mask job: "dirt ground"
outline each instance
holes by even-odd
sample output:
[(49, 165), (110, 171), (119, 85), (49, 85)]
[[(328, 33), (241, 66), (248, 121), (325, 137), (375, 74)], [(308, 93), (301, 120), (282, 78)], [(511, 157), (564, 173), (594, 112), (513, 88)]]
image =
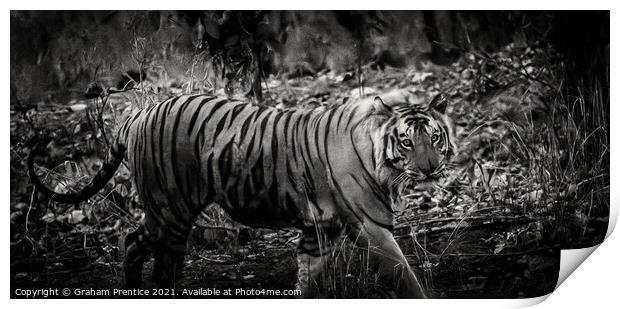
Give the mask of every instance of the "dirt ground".
[[(534, 297), (553, 292), (559, 269), (559, 250), (550, 248), (537, 250), (527, 253), (491, 255), (485, 254), (451, 254), (440, 259), (438, 263), (427, 265), (412, 257), (412, 263), (421, 279), (431, 297), (444, 298), (479, 298)], [(176, 298), (226, 298), (230, 296), (216, 295), (205, 295), (209, 289), (222, 291), (226, 289), (260, 289), (291, 290), (295, 288), (296, 270), (294, 238), (299, 234), (289, 231), (281, 231), (277, 233), (266, 233), (267, 237), (242, 243), (228, 250), (214, 249), (199, 250), (195, 246), (192, 253), (186, 259), (186, 265), (175, 287), (177, 293)], [(123, 289), (121, 260), (109, 261), (101, 257), (93, 261), (93, 259), (73, 260), (46, 265), (44, 261), (27, 260), (13, 263), (11, 289), (26, 288), (32, 289), (54, 287), (76, 289)], [(148, 290), (157, 288), (150, 279), (152, 260), (145, 264), (143, 288)], [(359, 292), (366, 296), (381, 297), (376, 290)], [(202, 295), (188, 295), (189, 290), (202, 290)], [(423, 270), (424, 266), (432, 267), (435, 271)], [(405, 241), (401, 241), (402, 248), (407, 248)], [(329, 292), (322, 288), (327, 294), (322, 297), (330, 297)], [(482, 237), (485, 232), (479, 232), (476, 236)], [(242, 294), (234, 298), (245, 298)], [(354, 293), (348, 297), (357, 297)]]

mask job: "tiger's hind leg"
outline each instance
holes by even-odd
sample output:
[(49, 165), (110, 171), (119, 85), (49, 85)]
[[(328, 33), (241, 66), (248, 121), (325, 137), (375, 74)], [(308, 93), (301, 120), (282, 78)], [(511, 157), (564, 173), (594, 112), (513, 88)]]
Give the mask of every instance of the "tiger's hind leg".
[(297, 257), (298, 269), (296, 289), (301, 291), (301, 298), (315, 298), (319, 296), (319, 279), (325, 265), (331, 258), (333, 248), (335, 243), (342, 231), (340, 228), (334, 229), (318, 229), (314, 227), (302, 229), (302, 235), (297, 248)]
[(154, 254), (154, 263), (152, 272), (151, 277), (153, 282), (158, 282), (162, 280), (163, 272), (163, 253), (157, 250)]
[[(161, 288), (173, 288), (176, 282), (180, 279), (181, 271), (184, 265), (184, 260), (186, 253), (186, 246), (180, 247), (182, 245), (178, 244), (177, 245), (164, 247), (156, 251), (152, 277), (157, 286)], [(178, 251), (170, 251), (175, 246), (179, 246)]]
[(128, 288), (140, 288), (142, 281), (142, 275), (145, 259), (149, 256), (150, 252), (146, 243), (146, 236), (144, 232), (144, 226), (140, 226), (137, 230), (127, 235), (124, 240), (124, 250), (125, 254), (123, 268), (124, 268), (125, 286)]
[(156, 231), (156, 238), (154, 242), (154, 266), (152, 274), (152, 278), (156, 285), (161, 288), (172, 288), (180, 277), (180, 272), (184, 265), (184, 260), (188, 250), (188, 240), (192, 225), (192, 218), (182, 218), (178, 217), (173, 220), (170, 216), (164, 215), (164, 224), (157, 226)]
[(172, 237), (169, 227), (159, 227), (156, 240), (150, 240), (144, 226), (140, 226), (137, 230), (127, 235), (124, 242), (125, 251), (124, 266), (125, 285), (128, 289), (141, 287), (144, 263), (149, 256), (153, 253), (154, 257), (154, 265), (152, 275), (153, 282), (159, 287), (164, 288), (168, 288), (173, 287), (175, 282), (179, 277), (179, 272), (182, 268), (187, 249), (187, 235), (190, 233), (182, 233)]

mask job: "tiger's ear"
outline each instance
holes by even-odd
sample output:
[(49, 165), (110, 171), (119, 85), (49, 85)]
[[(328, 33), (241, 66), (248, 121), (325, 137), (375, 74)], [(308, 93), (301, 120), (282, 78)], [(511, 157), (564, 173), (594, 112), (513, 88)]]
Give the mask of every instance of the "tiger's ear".
[(429, 105), (429, 109), (432, 109), (440, 113), (444, 114), (446, 110), (448, 102), (448, 101), (444, 93), (439, 93), (441, 94), (436, 95), (431, 101)]
[(376, 114), (391, 115), (392, 113), (392, 108), (384, 103), (382, 99), (378, 96), (374, 97), (373, 107)]

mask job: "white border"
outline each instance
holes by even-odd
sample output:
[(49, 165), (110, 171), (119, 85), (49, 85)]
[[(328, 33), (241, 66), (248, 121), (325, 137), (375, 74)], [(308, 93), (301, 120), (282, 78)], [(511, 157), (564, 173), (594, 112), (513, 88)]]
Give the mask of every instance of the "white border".
[(226, 10), (234, 9), (241, 10), (253, 10), (257, 9), (268, 10), (608, 10), (612, 8), (611, 2), (602, 0), (571, 0), (559, 1), (521, 0), (517, 2), (508, 1), (476, 0), (461, 1), (456, 0), (415, 1), (383, 0), (379, 1), (359, 0), (354, 2), (326, 0), (298, 1), (284, 0), (234, 0), (201, 2), (193, 1), (174, 1), (164, 0), (134, 1), (113, 0), (103, 1), (61, 0), (54, 1), (34, 0), (22, 0), (24, 1), (3, 3), (9, 9), (20, 10), (109, 10), (113, 8), (125, 10)]
[[(618, 190), (618, 163), (612, 159), (610, 168), (611, 172), (611, 195), (612, 213), (606, 241), (574, 273), (571, 279), (564, 282), (540, 307), (545, 308), (608, 306), (617, 303), (619, 274), (618, 259), (620, 251), (620, 236), (610, 235), (617, 220), (620, 197)], [(204, 2), (188, 1), (184, 3), (177, 1), (152, 0), (148, 2), (110, 0), (106, 1), (60, 1), (34, 1), (2, 2), (2, 6), (8, 6), (5, 12), (2, 33), (5, 42), (9, 41), (9, 9), (39, 10), (44, 9), (83, 9), (88, 10), (99, 9), (122, 8), (126, 10), (161, 9), (335, 9), (351, 10), (352, 6), (350, 2), (329, 0), (295, 1), (290, 0), (237, 1), (212, 1)], [(541, 297), (535, 299), (513, 300), (430, 300), (426, 301), (404, 300), (270, 300), (263, 301), (245, 300), (124, 300), (121, 304), (135, 307), (148, 306), (166, 307), (173, 306), (202, 306), (206, 304), (211, 307), (252, 306), (274, 308), (307, 307), (321, 305), (342, 305), (355, 307), (380, 306), (387, 302), (391, 305), (431, 306), (435, 308), (486, 308), (521, 307), (535, 305), (548, 297)], [(513, 1), (481, 1), (477, 0), (459, 1), (423, 1), (407, 2), (405, 7), (402, 1), (383, 0), (381, 1), (356, 1), (354, 9), (500, 9), (532, 9), (543, 10), (566, 9), (611, 9), (611, 42), (617, 41), (615, 36), (618, 32), (615, 11), (617, 4), (610, 1), (589, 0), (555, 2), (535, 0), (518, 0), (518, 8)], [(9, 271), (10, 259), (8, 250), (2, 255), (0, 264), (5, 265), (2, 271), (4, 280), (0, 288), (11, 308), (19, 308), (27, 306), (75, 307), (81, 309), (85, 307), (106, 308), (119, 304), (120, 300), (28, 300), (10, 300), (9, 282), (10, 278)], [(5, 98), (9, 98), (9, 44), (5, 44), (3, 52), (3, 80)], [(9, 118), (7, 101), (4, 111), (7, 113), (0, 137), (2, 144), (9, 145)], [(9, 163), (9, 151), (5, 151), (1, 156), (4, 163), (0, 166), (3, 175), (10, 178)], [(612, 122), (611, 127), (611, 149), (618, 149), (618, 125)], [(6, 201), (9, 197), (9, 185), (0, 188)], [(611, 72), (617, 72), (617, 62), (611, 56)], [(611, 116), (618, 115), (618, 108), (611, 103)], [(9, 231), (8, 218), (4, 219), (5, 238)], [(616, 92), (612, 87), (611, 92), (613, 98)]]

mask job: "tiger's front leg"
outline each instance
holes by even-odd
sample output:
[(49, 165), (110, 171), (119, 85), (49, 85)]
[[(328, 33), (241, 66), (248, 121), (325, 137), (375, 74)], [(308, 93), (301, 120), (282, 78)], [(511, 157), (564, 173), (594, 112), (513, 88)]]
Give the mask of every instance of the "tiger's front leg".
[(332, 229), (321, 229), (314, 227), (310, 227), (302, 230), (302, 235), (297, 248), (297, 257), (298, 269), (296, 289), (301, 291), (301, 298), (315, 298), (319, 296), (319, 287), (318, 280), (326, 264), (331, 258), (333, 249), (337, 240), (342, 232), (342, 228)]
[(367, 247), (369, 251), (370, 265), (371, 269), (375, 271), (378, 283), (389, 288), (395, 293), (398, 298), (427, 298), (416, 276), (413, 272), (391, 232), (370, 222), (366, 222), (357, 227), (348, 227), (347, 232), (350, 238), (355, 240), (357, 245)]

